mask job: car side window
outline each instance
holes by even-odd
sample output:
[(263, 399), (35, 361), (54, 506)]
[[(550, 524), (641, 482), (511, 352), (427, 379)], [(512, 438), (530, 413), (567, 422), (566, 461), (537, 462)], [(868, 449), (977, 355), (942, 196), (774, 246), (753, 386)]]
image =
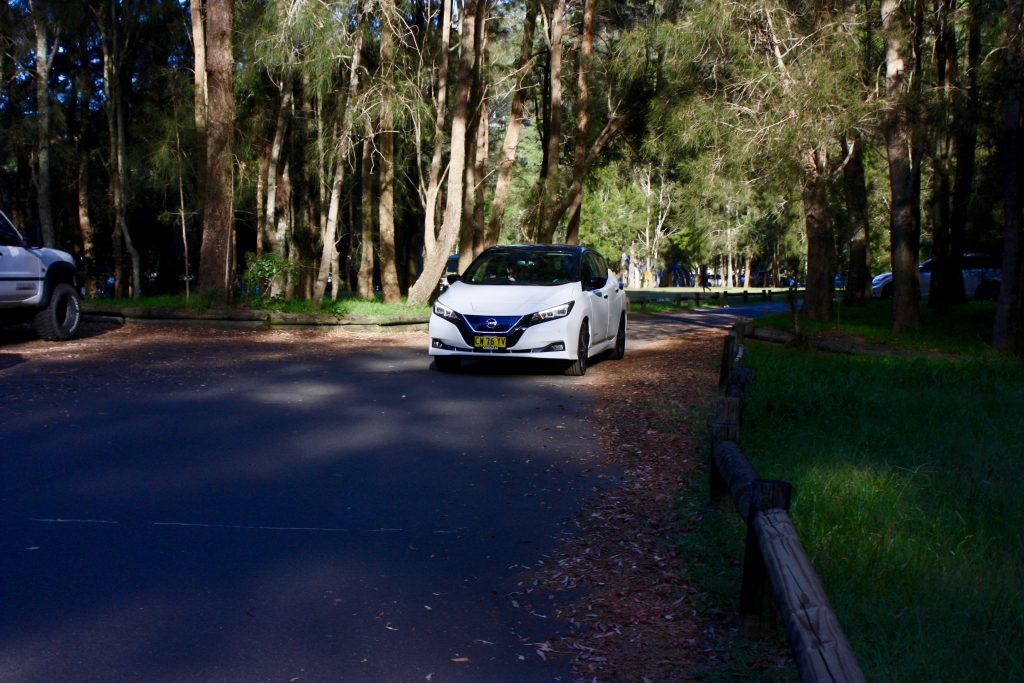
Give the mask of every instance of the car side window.
[(583, 267), (583, 283), (585, 289), (592, 289), (591, 282), (592, 278), (599, 277), (604, 278), (607, 274), (607, 270), (601, 270), (593, 253), (588, 252), (585, 256)]
[(21, 246), (21, 241), (20, 236), (2, 213), (0, 213), (0, 246)]

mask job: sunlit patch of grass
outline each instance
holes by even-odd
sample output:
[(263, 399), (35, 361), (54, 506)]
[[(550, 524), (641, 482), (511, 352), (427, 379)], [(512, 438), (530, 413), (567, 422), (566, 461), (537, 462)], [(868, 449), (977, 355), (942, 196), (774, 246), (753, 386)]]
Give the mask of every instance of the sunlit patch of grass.
[(1020, 654), (1024, 649), (1024, 540), (1024, 508), (1020, 507), (1024, 401), (1024, 367), (1012, 357), (991, 355), (970, 360), (845, 357), (749, 344), (746, 362), (757, 368), (757, 380), (744, 411), (743, 448), (763, 478), (787, 479), (796, 485), (792, 515), (869, 680), (1004, 680), (1024, 678)]
[[(833, 322), (822, 322), (800, 319), (801, 332), (810, 333), (835, 330), (860, 337), (871, 343), (898, 346), (909, 349), (938, 351), (948, 353), (976, 354), (989, 351), (995, 314), (995, 304), (988, 301), (978, 301), (960, 306), (954, 306), (945, 314), (936, 313), (923, 302), (919, 306), (920, 328), (915, 332), (893, 333), (891, 300), (874, 300), (854, 306), (846, 305), (837, 300), (834, 309)], [(788, 312), (759, 319), (756, 324), (792, 332), (792, 315)]]

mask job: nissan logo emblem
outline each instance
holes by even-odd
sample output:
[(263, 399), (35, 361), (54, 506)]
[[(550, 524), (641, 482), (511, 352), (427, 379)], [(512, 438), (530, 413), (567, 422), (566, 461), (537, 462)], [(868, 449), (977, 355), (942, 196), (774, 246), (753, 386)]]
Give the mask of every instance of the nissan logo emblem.
[(486, 321), (486, 325), (488, 329), (492, 329), (496, 328), (498, 323), (497, 323), (496, 319), (491, 318)]

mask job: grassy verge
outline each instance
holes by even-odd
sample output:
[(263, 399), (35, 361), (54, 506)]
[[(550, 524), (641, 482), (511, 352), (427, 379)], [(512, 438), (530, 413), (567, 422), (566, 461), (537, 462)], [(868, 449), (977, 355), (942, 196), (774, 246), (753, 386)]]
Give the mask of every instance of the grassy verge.
[[(747, 363), (757, 368), (757, 379), (744, 413), (743, 448), (762, 477), (790, 480), (797, 490), (791, 514), (869, 680), (913, 681), (1024, 680), (1024, 508), (1020, 505), (1024, 402), (1024, 368), (1018, 359), (989, 352), (961, 360), (910, 358), (851, 357), (798, 351), (756, 343), (748, 345)], [(978, 309), (936, 327), (927, 321), (909, 345), (957, 349), (984, 348), (983, 333), (976, 330), (970, 340), (971, 319), (986, 312)], [(870, 332), (885, 340), (885, 329)]]
[[(994, 302), (981, 301), (953, 307), (950, 313), (941, 315), (930, 309), (923, 301), (919, 308), (920, 330), (898, 334), (891, 331), (892, 310), (890, 301), (874, 300), (861, 305), (847, 306), (837, 302), (834, 321), (827, 323), (804, 320), (800, 322), (802, 333), (814, 333), (836, 330), (863, 338), (871, 343), (893, 345), (915, 350), (953, 353), (976, 354), (988, 351), (996, 309)], [(758, 324), (792, 332), (792, 316), (789, 312), (757, 320)]]
[[(381, 300), (341, 299), (335, 302), (326, 301), (320, 309), (315, 308), (309, 300), (294, 299), (290, 300), (256, 300), (239, 302), (234, 305), (292, 313), (326, 313), (338, 315), (390, 317), (389, 316), (429, 315), (431, 307), (427, 305), (421, 306), (409, 306), (404, 303), (396, 304), (385, 304)], [(170, 296), (144, 297), (139, 299), (105, 299), (94, 302), (117, 307), (145, 308), (179, 308), (191, 310), (207, 310), (213, 306), (210, 297), (194, 293), (187, 301), (184, 295)]]

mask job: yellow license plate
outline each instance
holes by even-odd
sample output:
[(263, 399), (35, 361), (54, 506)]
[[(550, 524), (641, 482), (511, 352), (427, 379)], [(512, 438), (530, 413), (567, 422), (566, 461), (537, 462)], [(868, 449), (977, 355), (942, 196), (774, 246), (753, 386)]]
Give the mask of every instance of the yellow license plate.
[(474, 343), (475, 348), (488, 349), (506, 349), (506, 338), (501, 336), (475, 336)]

